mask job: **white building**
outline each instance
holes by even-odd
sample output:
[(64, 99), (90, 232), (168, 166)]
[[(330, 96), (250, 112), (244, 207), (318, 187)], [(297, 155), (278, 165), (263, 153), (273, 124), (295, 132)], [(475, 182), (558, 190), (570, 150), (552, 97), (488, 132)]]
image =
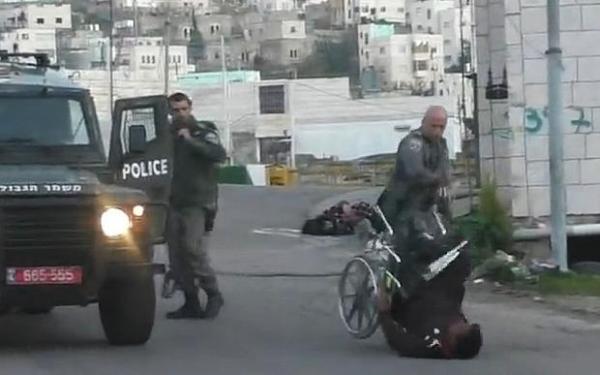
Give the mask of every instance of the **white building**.
[(37, 29), (16, 29), (8, 32), (0, 33), (0, 50), (4, 50), (8, 52), (30, 52), (47, 53), (52, 63), (56, 63), (57, 53), (57, 47), (55, 30)]
[(406, 0), (328, 0), (334, 14), (333, 23), (339, 26), (345, 26), (360, 23), (364, 20), (370, 20), (372, 21), (383, 20), (388, 22), (406, 24)]
[(407, 16), (407, 21), (411, 26), (414, 33), (442, 34), (444, 39), (445, 61), (445, 67), (447, 68), (460, 62), (461, 50), (461, 40), (460, 36), (461, 30), (461, 1), (463, 6), (462, 14), (463, 38), (468, 43), (472, 41), (471, 18), (471, 11), (473, 3), (469, 0), (411, 0), (409, 7), (409, 12)]
[[(482, 175), (494, 178), (513, 216), (525, 218), (547, 218), (550, 213), (550, 172), (548, 146), (549, 141), (547, 112), (548, 98), (546, 51), (547, 47), (547, 9), (545, 1), (490, 0), (489, 2), (478, 2), (476, 8), (479, 111), (479, 145)], [(569, 223), (576, 224), (591, 218), (597, 224), (600, 213), (600, 111), (600, 24), (600, 0), (589, 0), (584, 3), (560, 2), (560, 14), (562, 61), (563, 65), (562, 86), (564, 109), (563, 139), (564, 149), (564, 182), (566, 189), (566, 205)], [(508, 90), (508, 97), (485, 95), (495, 93), (490, 85), (496, 85), (496, 93), (501, 94)], [(507, 82), (502, 82), (506, 68)], [(492, 81), (487, 78), (490, 72)]]
[(420, 34), (394, 34), (393, 25), (368, 24), (359, 26), (359, 49), (361, 73), (366, 75), (368, 71), (373, 71), (378, 81), (384, 90), (405, 89), (423, 92), (429, 90), (438, 91), (439, 81), (444, 78), (443, 59), (444, 54), (443, 47), (443, 40), (440, 35)]
[(72, 29), (71, 10), (71, 5), (62, 3), (56, 4), (37, 3), (35, 4), (26, 4), (10, 7), (0, 8), (0, 27), (9, 28), (49, 29)]
[(294, 0), (251, 0), (251, 4), (256, 6), (259, 10), (265, 12), (286, 11), (290, 11), (295, 9), (296, 1)]
[(177, 1), (169, 0), (116, 0), (115, 3), (116, 7), (123, 8), (133, 8), (134, 5), (140, 8), (152, 8), (168, 6), (174, 8), (192, 8), (201, 10), (207, 8), (211, 7), (211, 0), (175, 0)]

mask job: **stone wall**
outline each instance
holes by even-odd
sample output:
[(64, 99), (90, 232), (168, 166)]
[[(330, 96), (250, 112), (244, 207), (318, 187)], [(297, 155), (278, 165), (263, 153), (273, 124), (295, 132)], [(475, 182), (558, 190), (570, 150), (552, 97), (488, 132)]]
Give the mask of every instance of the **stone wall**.
[[(547, 216), (550, 212), (547, 101), (547, 73), (545, 52), (547, 48), (547, 15), (546, 0), (478, 0), (476, 9), (478, 64), (480, 78), (480, 150), (482, 157), (482, 172), (494, 175), (499, 185), (509, 198), (514, 217), (534, 217)], [(563, 53), (564, 147), (565, 177), (568, 215), (594, 215), (600, 213), (600, 126), (600, 24), (600, 0), (562, 0), (561, 5), (561, 41)], [(489, 101), (484, 98), (487, 72), (490, 67), (495, 81), (499, 82), (506, 67), (510, 97), (504, 101)]]

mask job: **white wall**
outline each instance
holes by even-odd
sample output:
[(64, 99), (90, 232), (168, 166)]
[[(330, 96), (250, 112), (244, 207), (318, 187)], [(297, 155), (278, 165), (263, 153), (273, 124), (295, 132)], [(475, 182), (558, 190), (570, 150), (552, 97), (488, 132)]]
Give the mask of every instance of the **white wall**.
[(280, 11), (293, 10), (295, 4), (294, 0), (253, 0), (252, 3), (256, 5), (260, 10), (265, 11)]
[[(72, 25), (71, 14), (71, 4), (25, 4), (25, 5), (9, 8), (0, 9), (0, 24), (6, 27), (19, 27), (41, 29), (71, 29)], [(25, 17), (25, 23), (19, 24), (17, 20), (22, 13)], [(13, 17), (15, 21), (9, 20)]]
[[(372, 20), (383, 20), (396, 23), (406, 23), (406, 0), (343, 0), (339, 3), (335, 3), (337, 7), (342, 6), (346, 24), (351, 25), (361, 18), (366, 18)], [(355, 8), (359, 8), (359, 12), (355, 12)]]
[[(478, 64), (481, 79), (480, 88), (487, 83), (487, 70), (491, 69), (494, 79), (498, 81), (505, 65), (508, 73), (509, 100), (491, 103), (480, 96), (481, 170), (494, 176), (511, 206), (513, 215), (521, 217), (550, 215), (549, 186), (548, 124), (544, 109), (547, 105), (547, 75), (545, 51), (547, 47), (546, 2), (534, 0), (490, 0), (477, 2), (477, 30)], [(583, 3), (561, 2), (561, 39), (564, 67), (562, 88), (565, 110), (563, 131), (565, 180), (567, 195), (567, 212), (571, 215), (600, 214), (600, 105), (600, 43), (600, 0), (588, 0)]]
[[(336, 157), (340, 160), (346, 161), (377, 154), (390, 153), (395, 153), (400, 141), (408, 134), (409, 130), (396, 130), (406, 128), (415, 129), (419, 127), (421, 122), (421, 117), (414, 117), (409, 119), (381, 121), (361, 121), (305, 125), (298, 127), (297, 132), (296, 150), (297, 154), (311, 154), (317, 157)], [(450, 118), (445, 135), (448, 145), (451, 159), (455, 159), (456, 153), (460, 151), (460, 129), (457, 118)]]
[[(399, 34), (391, 35), (393, 28), (389, 25), (375, 25), (371, 24), (359, 26), (359, 57), (361, 72), (370, 67), (375, 68), (381, 85), (385, 89), (393, 89), (403, 85), (418, 86), (422, 81), (428, 87), (444, 77), (443, 65), (443, 39), (441, 35), (419, 34)], [(419, 45), (424, 44), (429, 46), (426, 52), (413, 52), (413, 45)]]
[(10, 32), (7, 32), (0, 34), (0, 49), (10, 52), (15, 52), (14, 49), (15, 45), (19, 47), (16, 52), (39, 52), (48, 53), (50, 59), (54, 64), (56, 61), (57, 51), (55, 30), (33, 29), (18, 29)]

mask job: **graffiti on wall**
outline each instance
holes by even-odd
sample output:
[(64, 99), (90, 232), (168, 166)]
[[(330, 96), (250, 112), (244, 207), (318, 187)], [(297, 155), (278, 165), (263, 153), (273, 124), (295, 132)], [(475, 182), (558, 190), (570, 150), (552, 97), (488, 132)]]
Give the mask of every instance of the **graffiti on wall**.
[[(548, 128), (548, 108), (547, 106), (543, 108), (526, 108), (525, 111), (524, 127), (526, 132), (534, 134), (539, 133), (544, 127)], [(591, 132), (592, 128), (592, 121), (586, 117), (586, 111), (581, 107), (569, 107), (564, 110), (563, 115), (569, 125), (574, 127), (576, 133), (580, 133)]]

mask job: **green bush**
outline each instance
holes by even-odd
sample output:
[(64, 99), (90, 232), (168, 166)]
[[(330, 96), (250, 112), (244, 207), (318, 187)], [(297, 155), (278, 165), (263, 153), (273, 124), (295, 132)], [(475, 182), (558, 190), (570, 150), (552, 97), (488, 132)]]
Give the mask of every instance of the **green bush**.
[(510, 254), (512, 239), (512, 226), (510, 215), (499, 199), (496, 186), (493, 181), (489, 180), (482, 185), (479, 195), (479, 205), (471, 214), (457, 221), (458, 231), (470, 241), (473, 246), (475, 252), (472, 256), (477, 263), (493, 255), (496, 250), (502, 250)]

